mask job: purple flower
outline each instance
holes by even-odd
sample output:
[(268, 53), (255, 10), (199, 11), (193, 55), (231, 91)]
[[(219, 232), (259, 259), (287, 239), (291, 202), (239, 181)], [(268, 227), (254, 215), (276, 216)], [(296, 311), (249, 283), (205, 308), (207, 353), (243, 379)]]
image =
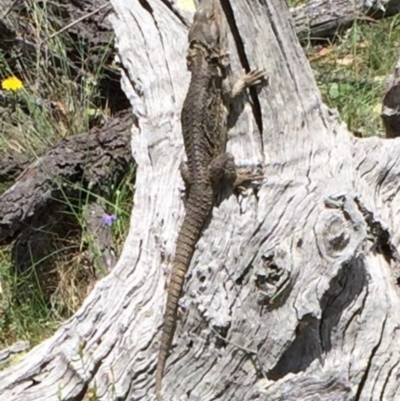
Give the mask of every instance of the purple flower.
[(115, 214), (110, 215), (108, 214), (104, 214), (102, 218), (103, 224), (107, 226), (111, 226), (114, 221), (116, 221), (117, 217)]

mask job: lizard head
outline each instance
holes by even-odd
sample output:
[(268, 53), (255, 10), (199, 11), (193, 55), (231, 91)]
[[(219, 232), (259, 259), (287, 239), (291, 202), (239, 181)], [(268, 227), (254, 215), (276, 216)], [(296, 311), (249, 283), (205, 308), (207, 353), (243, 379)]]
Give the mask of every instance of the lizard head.
[(229, 66), (228, 43), (228, 26), (221, 6), (219, 0), (202, 0), (195, 13), (193, 23), (189, 31), (188, 40), (189, 38), (188, 67), (190, 70), (190, 61), (197, 52), (203, 52), (206, 58), (209, 63), (218, 64), (221, 68), (225, 69)]

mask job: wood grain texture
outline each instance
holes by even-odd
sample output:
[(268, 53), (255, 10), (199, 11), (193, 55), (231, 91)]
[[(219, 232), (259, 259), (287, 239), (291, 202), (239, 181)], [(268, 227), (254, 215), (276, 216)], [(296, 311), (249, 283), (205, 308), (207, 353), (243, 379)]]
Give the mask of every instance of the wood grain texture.
[[(400, 310), (397, 282), (400, 208), (400, 142), (396, 140), (353, 138), (335, 114), (322, 104), (311, 70), (297, 40), (284, 2), (237, 0), (231, 3), (231, 29), (236, 32), (230, 43), (235, 70), (246, 64), (251, 68), (266, 68), (270, 77), (270, 86), (252, 94), (230, 135), (228, 148), (242, 166), (262, 165), (266, 179), (257, 192), (252, 189), (238, 198), (230, 194), (213, 211), (213, 217), (198, 243), (181, 303), (183, 309), (164, 376), (164, 400), (399, 400)], [(123, 85), (133, 107), (132, 150), (138, 167), (131, 227), (121, 258), (110, 275), (98, 283), (79, 311), (51, 338), (33, 349), (19, 364), (0, 373), (0, 401), (83, 400), (93, 387), (101, 400), (154, 400), (155, 367), (166, 295), (165, 287), (177, 232), (184, 213), (180, 189), (184, 188), (178, 170), (183, 154), (179, 116), (190, 78), (185, 66), (187, 14), (179, 16), (162, 1), (113, 0), (116, 14), (111, 18), (117, 37), (118, 50), (125, 70)]]

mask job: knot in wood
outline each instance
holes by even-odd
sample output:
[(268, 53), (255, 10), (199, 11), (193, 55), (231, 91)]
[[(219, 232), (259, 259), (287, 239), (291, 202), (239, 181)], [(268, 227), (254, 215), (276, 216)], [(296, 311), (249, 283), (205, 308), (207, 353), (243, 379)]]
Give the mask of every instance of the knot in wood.
[(350, 231), (352, 231), (352, 227), (351, 222), (345, 220), (343, 215), (338, 213), (333, 213), (327, 217), (326, 224), (325, 228), (322, 233), (324, 238), (325, 248), (330, 256), (334, 256), (342, 251), (347, 247), (350, 242)]
[(356, 204), (353, 196), (347, 194), (329, 198), (325, 202), (326, 209), (319, 215), (315, 229), (317, 240), (317, 245), (321, 254), (326, 258), (347, 260), (353, 257), (355, 252), (366, 238), (366, 226), (365, 221)]

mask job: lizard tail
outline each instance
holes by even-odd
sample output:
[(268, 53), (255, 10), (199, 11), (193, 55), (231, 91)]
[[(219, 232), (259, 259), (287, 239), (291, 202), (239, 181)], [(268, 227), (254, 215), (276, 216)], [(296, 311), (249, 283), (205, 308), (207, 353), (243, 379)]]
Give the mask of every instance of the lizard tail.
[(178, 235), (168, 291), (161, 342), (158, 359), (156, 373), (156, 391), (157, 401), (161, 401), (162, 380), (165, 366), (168, 355), (172, 342), (176, 326), (178, 305), (186, 273), (190, 264), (194, 251), (197, 242), (204, 226), (212, 210), (213, 200), (213, 193), (211, 188), (205, 187), (198, 188), (191, 186), (186, 207), (186, 214)]

